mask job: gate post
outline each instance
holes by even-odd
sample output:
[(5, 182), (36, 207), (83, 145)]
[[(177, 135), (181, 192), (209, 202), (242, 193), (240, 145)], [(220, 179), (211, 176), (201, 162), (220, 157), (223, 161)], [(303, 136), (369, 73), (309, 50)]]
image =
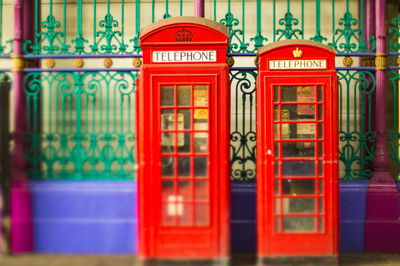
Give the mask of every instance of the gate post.
[(1, 245), (1, 249), (4, 254), (9, 252), (9, 206), (10, 173), (10, 159), (9, 153), (10, 149), (9, 114), (9, 98), (10, 82), (7, 75), (5, 73), (0, 79), (0, 168), (1, 190), (1, 222), (1, 238), (2, 240)]
[(375, 10), (376, 18), (376, 56), (375, 60), (376, 68), (376, 107), (375, 111), (376, 131), (376, 141), (374, 163), (374, 172), (369, 185), (367, 195), (367, 200), (365, 242), (365, 251), (370, 252), (400, 252), (400, 233), (399, 208), (399, 197), (396, 183), (389, 173), (389, 160), (386, 145), (387, 134), (386, 133), (386, 72), (387, 68), (386, 61), (387, 56), (386, 51), (386, 32), (385, 23), (386, 5), (385, 0), (377, 0)]

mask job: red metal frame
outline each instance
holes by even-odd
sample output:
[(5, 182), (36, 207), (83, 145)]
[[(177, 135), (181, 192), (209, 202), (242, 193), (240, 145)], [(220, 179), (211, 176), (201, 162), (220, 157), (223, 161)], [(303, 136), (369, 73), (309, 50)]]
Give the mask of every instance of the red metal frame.
[[(152, 26), (151, 30), (142, 32), (140, 40), (144, 56), (140, 75), (137, 102), (137, 132), (139, 200), (139, 255), (146, 258), (220, 258), (229, 256), (230, 186), (229, 134), (230, 130), (230, 98), (228, 68), (226, 64), (227, 35), (210, 27), (208, 20), (200, 19), (184, 21), (180, 18), (166, 19), (157, 27)], [(181, 51), (197, 50), (217, 50), (217, 61), (212, 63), (158, 63), (152, 62), (152, 51)], [(172, 42), (169, 38), (183, 27), (195, 36), (191, 42), (183, 43)], [(207, 100), (202, 103), (195, 102), (195, 85), (206, 89)], [(200, 158), (207, 158), (208, 173), (195, 173), (195, 160), (203, 161)], [(206, 134), (208, 138), (200, 150), (195, 150), (195, 134)], [(181, 106), (178, 100), (178, 89), (190, 94), (190, 101)], [(174, 94), (172, 103), (161, 103), (166, 96), (161, 96), (161, 91)], [(177, 166), (178, 160), (191, 164), (186, 173)], [(195, 128), (195, 115), (203, 118), (203, 128)], [(189, 141), (188, 150), (182, 150), (180, 145)], [(163, 122), (173, 117), (173, 124), (164, 125)], [(173, 146), (162, 144), (167, 139)], [(201, 208), (206, 215), (197, 215)], [(164, 162), (168, 171), (162, 172)]]
[[(260, 54), (260, 70), (258, 78), (257, 99), (257, 163), (258, 253), (260, 257), (293, 256), (325, 256), (338, 254), (338, 133), (337, 80), (334, 65), (334, 56), (333, 52), (311, 42), (297, 43), (291, 41), (265, 48)], [(326, 60), (326, 68), (317, 70), (297, 70), (283, 69), (277, 70), (269, 69), (269, 60), (298, 60), (321, 59)], [(289, 117), (290, 111), (310, 110), (300, 121)], [(294, 58), (293, 51), (297, 48), (304, 52), (301, 58)], [(300, 98), (299, 93), (306, 88), (309, 96)], [(303, 147), (300, 155), (291, 151), (298, 146)], [(302, 202), (303, 209), (289, 210)], [(300, 128), (305, 128), (307, 134), (299, 135)], [(289, 93), (294, 93), (296, 100), (290, 99)], [(305, 203), (312, 207), (304, 210)], [(304, 190), (306, 183), (309, 190)], [(320, 173), (320, 162), (323, 166)], [(297, 231), (296, 226), (303, 229)], [(303, 190), (298, 190), (301, 185)]]

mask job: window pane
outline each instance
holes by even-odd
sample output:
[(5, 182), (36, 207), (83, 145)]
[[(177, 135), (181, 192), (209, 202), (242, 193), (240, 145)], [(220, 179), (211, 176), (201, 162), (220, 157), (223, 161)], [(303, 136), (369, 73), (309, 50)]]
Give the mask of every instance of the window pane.
[(180, 180), (178, 183), (178, 195), (182, 197), (182, 200), (187, 201), (191, 201), (192, 199), (192, 190), (191, 181), (189, 180)]
[(180, 85), (178, 86), (177, 87), (177, 96), (178, 106), (191, 106), (191, 86), (184, 85)]
[(195, 200), (198, 201), (208, 201), (209, 199), (209, 194), (208, 181), (206, 180), (196, 180), (195, 183)]
[(314, 232), (315, 230), (315, 218), (313, 217), (283, 217), (283, 232)]
[(315, 137), (316, 127), (315, 123), (298, 123), (287, 124), (283, 123), (282, 126), (282, 139), (314, 139)]
[(161, 147), (162, 153), (173, 153), (175, 149), (175, 141), (176, 141), (175, 137), (175, 133), (168, 132), (164, 132), (162, 133), (161, 134)]
[(174, 161), (175, 163), (175, 158), (171, 156), (165, 156), (167, 157), (162, 157), (161, 163), (162, 169), (162, 176), (168, 177), (170, 176), (174, 176), (174, 172), (175, 166)]
[(190, 166), (191, 164), (190, 157), (186, 157), (187, 156), (183, 157), (178, 157), (178, 176), (182, 177), (183, 176), (190, 176)]
[(283, 142), (282, 145), (282, 156), (285, 157), (315, 157), (315, 143), (313, 142)]
[(178, 109), (178, 130), (183, 130), (183, 129), (187, 130), (191, 129), (191, 110), (189, 109)]
[(177, 134), (178, 138), (178, 152), (181, 153), (189, 153), (191, 150), (191, 133), (179, 133)]
[(315, 87), (313, 86), (283, 86), (281, 87), (282, 93), (281, 91), (282, 98), (282, 102), (315, 102)]
[(163, 201), (167, 201), (169, 197), (169, 196), (174, 195), (175, 191), (174, 184), (176, 183), (172, 180), (163, 180), (162, 183), (162, 199)]
[(198, 203), (196, 204), (195, 205), (195, 225), (200, 226), (208, 226), (210, 222), (209, 208), (209, 204), (206, 204)]
[(200, 177), (204, 177), (208, 175), (208, 162), (207, 164), (208, 157), (196, 157), (194, 158), (195, 170), (195, 176)]
[(161, 110), (161, 130), (174, 130), (175, 128), (175, 117), (174, 110), (170, 109), (165, 109)]
[(190, 204), (178, 203), (178, 207), (181, 207), (182, 211), (178, 213), (178, 225), (184, 226), (188, 226), (192, 225), (192, 204)]
[(194, 88), (193, 96), (194, 104), (195, 107), (207, 107), (208, 105), (208, 98), (209, 98), (208, 94), (208, 90), (206, 85), (195, 85)]
[(285, 121), (310, 120), (315, 120), (315, 105), (313, 104), (298, 104), (296, 105), (282, 105), (282, 111), (281, 109), (282, 115), (282, 120)]
[(305, 214), (314, 213), (315, 211), (315, 199), (313, 198), (284, 198), (283, 200), (282, 198), (283, 206), (283, 213), (286, 214), (291, 214), (298, 213)]
[(279, 102), (279, 87), (278, 86), (274, 86), (274, 102)]
[(174, 96), (174, 86), (170, 85), (162, 85), (161, 88), (161, 106), (174, 106), (175, 97)]
[(204, 132), (199, 132), (201, 133), (194, 133), (194, 152), (197, 153), (207, 153), (208, 151), (208, 133)]
[(297, 161), (282, 161), (282, 175), (285, 176), (315, 176), (315, 161), (305, 161), (299, 160)]
[(287, 179), (283, 179), (282, 182), (282, 191), (284, 195), (298, 195), (311, 194), (315, 194), (315, 180), (310, 179), (306, 180)]

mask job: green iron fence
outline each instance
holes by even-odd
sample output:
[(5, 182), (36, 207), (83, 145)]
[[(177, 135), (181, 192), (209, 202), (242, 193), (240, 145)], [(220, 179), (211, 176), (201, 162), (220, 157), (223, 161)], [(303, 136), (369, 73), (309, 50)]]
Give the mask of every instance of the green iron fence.
[[(193, 15), (194, 1), (169, 1), (161, 2), (153, 0), (149, 2), (131, 1), (77, 1), (74, 5), (65, 1), (44, 1), (40, 4), (35, 0), (34, 40), (25, 40), (23, 50), (26, 58), (42, 58), (42, 67), (53, 69), (49, 72), (37, 70), (25, 76), (25, 93), (28, 104), (29, 128), (25, 135), (27, 160), (31, 177), (37, 179), (134, 179), (134, 94), (136, 71), (127, 72), (118, 70), (131, 68), (131, 57), (141, 53), (138, 41), (140, 29), (157, 20), (172, 16)], [(205, 3), (205, 16), (229, 27), (230, 41), (229, 52), (236, 62), (230, 73), (231, 81), (232, 131), (231, 136), (232, 180), (251, 181), (256, 179), (255, 168), (255, 101), (257, 69), (254, 63), (256, 49), (268, 43), (286, 39), (311, 39), (334, 47), (338, 53), (337, 66), (344, 66), (341, 61), (344, 55), (352, 57), (354, 64), (338, 69), (340, 88), (340, 177), (347, 180), (366, 179), (371, 176), (371, 163), (373, 159), (375, 135), (372, 120), (372, 104), (375, 82), (373, 71), (358, 68), (365, 55), (371, 55), (375, 49), (375, 39), (366, 37), (364, 30), (367, 19), (360, 10), (364, 10), (365, 0), (325, 1), (284, 0), (257, 1), (220, 1), (212, 0)], [(89, 68), (98, 67), (104, 57), (113, 57), (114, 68), (97, 72)], [(84, 60), (85, 67), (77, 69), (72, 58)]]

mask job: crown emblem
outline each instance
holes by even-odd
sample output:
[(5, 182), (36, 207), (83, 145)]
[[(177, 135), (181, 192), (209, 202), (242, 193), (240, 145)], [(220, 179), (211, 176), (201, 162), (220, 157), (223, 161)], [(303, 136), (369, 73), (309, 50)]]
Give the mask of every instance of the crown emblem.
[(181, 29), (183, 30), (176, 32), (174, 36), (177, 42), (191, 42), (192, 38), (193, 38), (193, 34), (189, 31), (188, 31), (183, 28)]
[(301, 57), (302, 56), (302, 52), (303, 51), (299, 50), (298, 46), (295, 51), (294, 49), (293, 52), (294, 57)]

